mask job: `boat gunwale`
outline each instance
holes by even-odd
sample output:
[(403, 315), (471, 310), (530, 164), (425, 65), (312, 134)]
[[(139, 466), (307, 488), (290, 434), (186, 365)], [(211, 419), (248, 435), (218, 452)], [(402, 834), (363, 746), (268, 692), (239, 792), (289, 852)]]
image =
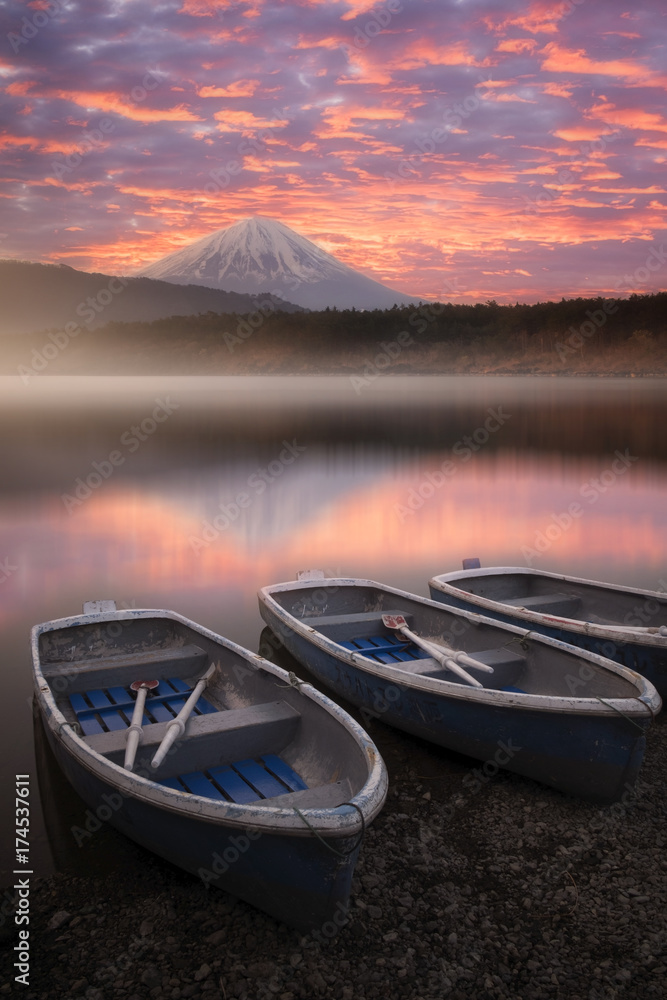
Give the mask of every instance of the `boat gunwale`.
[(545, 578), (611, 590), (647, 600), (657, 599), (667, 602), (667, 592), (650, 591), (544, 571), (526, 567), (513, 567), (507, 566), (455, 571), (434, 576), (429, 581), (429, 588), (469, 602), (486, 609), (550, 627), (559, 624), (576, 633), (614, 641), (620, 644), (637, 643), (658, 648), (667, 645), (667, 638), (658, 633), (627, 625), (601, 624), (559, 615), (553, 615), (512, 605), (475, 594), (456, 586), (454, 582), (469, 579), (479, 579), (485, 576), (499, 576), (507, 574), (545, 577)]
[(58, 741), (77, 762), (98, 779), (110, 785), (121, 794), (173, 813), (235, 829), (256, 828), (263, 834), (312, 837), (314, 832), (304, 823), (303, 816), (317, 833), (336, 838), (354, 838), (379, 814), (385, 802), (388, 786), (386, 767), (376, 746), (360, 725), (334, 701), (307, 682), (299, 682), (298, 691), (335, 718), (357, 745), (366, 763), (367, 775), (361, 789), (344, 804), (334, 807), (318, 808), (302, 806), (297, 813), (293, 807), (268, 806), (225, 802), (170, 788), (123, 768), (89, 746), (63, 714), (43, 672), (39, 650), (39, 640), (42, 635), (62, 629), (124, 620), (160, 618), (182, 624), (240, 657), (251, 666), (267, 672), (292, 687), (288, 672), (276, 664), (176, 612), (163, 609), (128, 609), (123, 611), (86, 613), (50, 621), (33, 626), (31, 634), (34, 685), (43, 720)]
[[(264, 587), (259, 592), (260, 600), (291, 632), (296, 632), (326, 653), (384, 681), (396, 677), (396, 685), (429, 694), (503, 708), (546, 711), (571, 714), (574, 709), (578, 715), (611, 716), (619, 713), (638, 718), (653, 718), (661, 709), (662, 701), (655, 687), (642, 675), (632, 669), (572, 644), (473, 612), (457, 608), (374, 581), (356, 578), (325, 578), (318, 580), (313, 579), (289, 581)], [(428, 607), (502, 630), (551, 646), (620, 676), (634, 686), (636, 694), (629, 697), (604, 699), (508, 692), (487, 688), (478, 688), (459, 683), (412, 673), (393, 666), (377, 664), (359, 652), (349, 651), (307, 624), (307, 619), (300, 619), (284, 609), (272, 595), (325, 586), (371, 588), (421, 603)]]

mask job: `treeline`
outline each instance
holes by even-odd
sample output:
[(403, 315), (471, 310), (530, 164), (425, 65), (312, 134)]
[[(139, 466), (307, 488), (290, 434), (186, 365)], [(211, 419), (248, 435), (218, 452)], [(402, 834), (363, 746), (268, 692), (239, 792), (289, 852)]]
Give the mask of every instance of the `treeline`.
[(113, 324), (96, 334), (97, 338), (108, 336), (153, 343), (177, 340), (185, 335), (194, 343), (217, 342), (230, 353), (237, 353), (250, 338), (290, 348), (297, 340), (302, 348), (338, 350), (395, 339), (404, 330), (420, 344), (450, 343), (464, 348), (481, 344), (525, 348), (536, 340), (542, 348), (554, 348), (560, 341), (578, 350), (579, 338), (585, 343), (627, 340), (634, 335), (659, 337), (667, 333), (667, 292), (650, 295), (633, 295), (626, 299), (581, 298), (533, 304), (500, 305), (493, 301), (482, 304), (425, 303), (419, 306), (367, 311), (327, 309), (319, 312), (285, 314), (264, 307), (249, 315), (207, 313), (187, 318), (177, 317), (146, 323)]
[(74, 339), (56, 331), (14, 338), (13, 350), (6, 342), (4, 371), (15, 369), (13, 355), (40, 365), (40, 356), (48, 360), (48, 373), (209, 373), (327, 373), (373, 370), (397, 373), (448, 372), (493, 373), (667, 373), (667, 292), (650, 295), (633, 295), (626, 299), (581, 298), (533, 304), (499, 305), (494, 301), (474, 305), (433, 303), (373, 311), (327, 309), (317, 312), (283, 313), (267, 300), (258, 301), (256, 311), (249, 314), (207, 312), (188, 317), (178, 316), (146, 322), (114, 322), (95, 330), (81, 330)]

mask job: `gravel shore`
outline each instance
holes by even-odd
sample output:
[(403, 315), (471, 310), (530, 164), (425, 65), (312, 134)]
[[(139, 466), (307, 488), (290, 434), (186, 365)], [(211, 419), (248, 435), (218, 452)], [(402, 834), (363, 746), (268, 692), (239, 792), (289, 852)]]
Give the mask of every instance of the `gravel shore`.
[(29, 986), (14, 984), (11, 950), (16, 940), (15, 927), (4, 924), (2, 997), (11, 995), (33, 1000), (137, 1000), (150, 997), (258, 1000), (330, 997), (351, 1000), (359, 998), (509, 1000), (557, 997), (579, 1000), (665, 996), (667, 869), (665, 813), (667, 800), (667, 720), (661, 715), (650, 731), (646, 759), (636, 790), (611, 808), (585, 803), (502, 771), (488, 780), (473, 762), (419, 742), (375, 722), (369, 728), (389, 766), (391, 791), (383, 812), (367, 833), (355, 874), (349, 919), (334, 938), (324, 932), (304, 937), (241, 902), (203, 884), (140, 849), (125, 869), (98, 877), (62, 874), (31, 882), (31, 969)]

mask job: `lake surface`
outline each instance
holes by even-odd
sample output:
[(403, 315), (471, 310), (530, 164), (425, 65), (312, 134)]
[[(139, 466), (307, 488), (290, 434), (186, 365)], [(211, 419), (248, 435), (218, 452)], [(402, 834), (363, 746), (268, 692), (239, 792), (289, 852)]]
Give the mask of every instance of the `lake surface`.
[[(78, 613), (84, 600), (112, 597), (120, 607), (169, 607), (257, 651), (263, 630), (255, 593), (264, 584), (293, 579), (297, 570), (318, 566), (330, 574), (371, 578), (427, 596), (429, 576), (460, 567), (462, 558), (478, 555), (484, 565), (526, 565), (644, 588), (667, 590), (667, 382), (660, 380), (440, 377), (379, 377), (361, 382), (345, 377), (78, 378), (0, 379), (3, 474), (0, 487), (0, 625), (2, 629), (0, 758), (2, 801), (10, 803), (15, 773), (32, 775), (32, 863), (36, 874), (48, 874), (56, 868), (139, 863), (120, 836), (99, 834), (90, 850), (77, 848), (70, 827), (81, 820), (82, 808), (43, 752), (38, 732), (36, 762), (28, 633), (34, 623)], [(2, 807), (0, 886), (9, 883), (13, 837), (9, 807)], [(52, 845), (37, 798), (39, 776)]]

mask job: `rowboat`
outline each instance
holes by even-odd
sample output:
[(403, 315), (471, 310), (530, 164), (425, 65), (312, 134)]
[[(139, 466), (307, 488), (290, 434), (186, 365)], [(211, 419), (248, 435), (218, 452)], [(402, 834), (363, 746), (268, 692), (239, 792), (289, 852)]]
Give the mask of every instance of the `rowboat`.
[(31, 637), (36, 698), (50, 745), (62, 770), (86, 804), (93, 831), (104, 820), (154, 853), (294, 927), (307, 931), (343, 924), (353, 873), (364, 830), (381, 809), (387, 794), (387, 773), (379, 752), (360, 726), (331, 700), (276, 665), (174, 612), (163, 610), (116, 610), (113, 602), (89, 602), (83, 614), (34, 626)]
[[(662, 702), (654, 687), (641, 675), (591, 652), (477, 615), (444, 606), (430, 600), (369, 580), (316, 577), (311, 570), (300, 579), (263, 588), (258, 594), (262, 617), (292, 655), (330, 689), (359, 707), (365, 722), (376, 719), (437, 744), (484, 761), (481, 781), (502, 767), (577, 796), (612, 802), (635, 783), (643, 757), (648, 727)], [(393, 627), (401, 617), (407, 622), (407, 630)], [(469, 675), (468, 679), (453, 671), (456, 667)]]
[(431, 598), (450, 606), (484, 614), (503, 622), (525, 627), (600, 654), (644, 675), (657, 689), (662, 698), (667, 697), (667, 593), (641, 590), (521, 567), (501, 567), (481, 568), (477, 559), (464, 561), (470, 568), (437, 576), (429, 581)]

